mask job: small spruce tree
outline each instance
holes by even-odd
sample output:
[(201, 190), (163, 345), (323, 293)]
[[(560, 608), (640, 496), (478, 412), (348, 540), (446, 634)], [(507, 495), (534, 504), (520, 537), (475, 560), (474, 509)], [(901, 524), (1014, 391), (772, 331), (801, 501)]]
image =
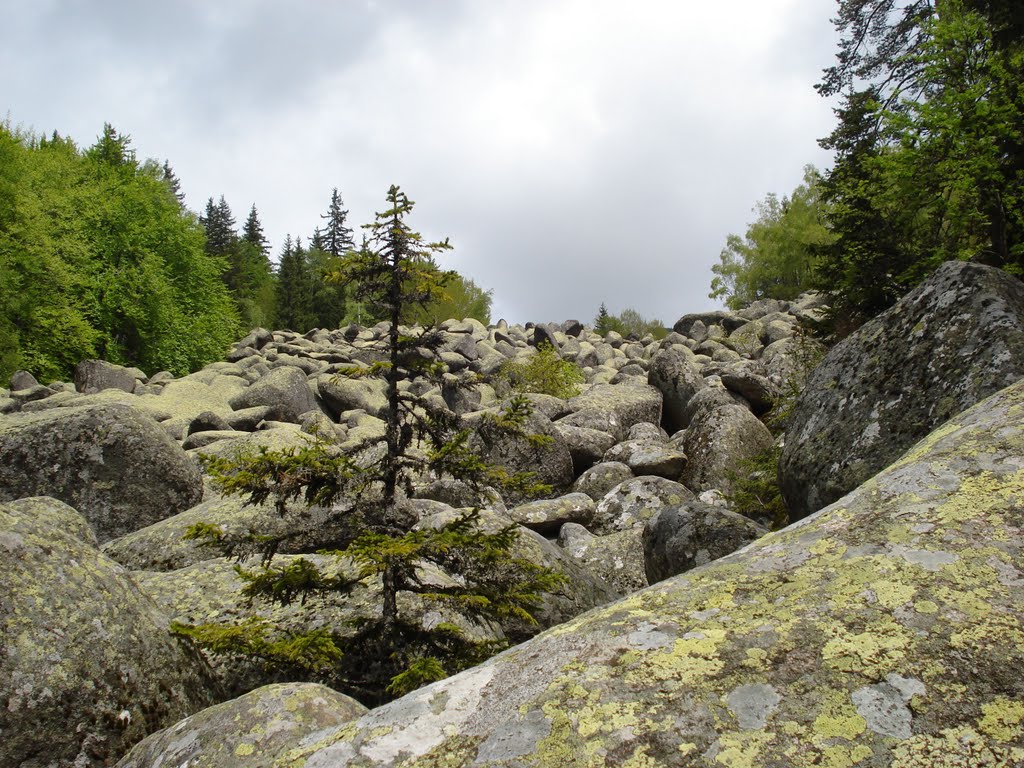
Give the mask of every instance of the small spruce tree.
[[(241, 569), (249, 597), (288, 602), (320, 593), (345, 593), (361, 581), (379, 585), (379, 611), (373, 619), (361, 620), (354, 634), (322, 629), (300, 635), (274, 635), (268, 626), (252, 619), (233, 626), (175, 626), (213, 652), (244, 654), (270, 660), (277, 668), (332, 669), (327, 681), (368, 703), (378, 703), (477, 663), (497, 650), (494, 643), (474, 639), (450, 621), (429, 628), (401, 608), (399, 594), (411, 594), (479, 624), (534, 621), (530, 611), (562, 581), (556, 573), (513, 555), (518, 530), (514, 524), (489, 533), (481, 527), (477, 508), (439, 525), (419, 525), (408, 501), (417, 477), (456, 477), (472, 487), (506, 486), (518, 493), (539, 490), (528, 475), (510, 475), (504, 469), (487, 465), (470, 448), (470, 430), (461, 428), (452, 412), (438, 409), (400, 383), (421, 377), (440, 382), (445, 368), (423, 351), (438, 349), (442, 337), (434, 328), (402, 329), (398, 321), (409, 306), (428, 303), (450, 275), (438, 268), (433, 255), (450, 247), (447, 242), (427, 243), (404, 222), (414, 204), (394, 185), (388, 192), (388, 210), (378, 214), (363, 248), (343, 256), (331, 279), (352, 285), (355, 296), (381, 307), (391, 321), (380, 346), (382, 360), (368, 367), (346, 369), (344, 376), (383, 376), (387, 390), (386, 432), (343, 450), (319, 438), (305, 448), (207, 460), (207, 467), (223, 491), (245, 495), (250, 503), (274, 502), (283, 515), (295, 499), (336, 510), (342, 541), (329, 554), (356, 567), (355, 576), (325, 574), (306, 558), (275, 568), (272, 558), (257, 569)], [(529, 405), (520, 397), (507, 409), (477, 426), (477, 434), (506, 429), (522, 431)], [(235, 546), (216, 525), (199, 524), (188, 535), (229, 547)], [(455, 577), (442, 583), (424, 577), (424, 569), (434, 566)], [(355, 500), (355, 504), (333, 504), (340, 499)]]

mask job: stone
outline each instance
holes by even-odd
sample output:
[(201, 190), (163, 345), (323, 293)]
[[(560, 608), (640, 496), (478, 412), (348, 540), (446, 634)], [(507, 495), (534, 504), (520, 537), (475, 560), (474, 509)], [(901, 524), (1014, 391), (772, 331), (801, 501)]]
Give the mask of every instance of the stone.
[(232, 427), (226, 418), (212, 411), (204, 411), (190, 421), (186, 430), (186, 435), (213, 430), (226, 431), (231, 431)]
[(553, 424), (565, 441), (569, 450), (574, 470), (574, 475), (578, 476), (601, 460), (604, 455), (615, 443), (615, 438), (607, 432), (566, 424), (562, 421), (557, 421)]
[(672, 447), (666, 438), (645, 438), (626, 440), (615, 445), (603, 455), (603, 462), (620, 462), (626, 464), (635, 476), (654, 475), (678, 481), (686, 464), (687, 458), (683, 452)]
[(117, 389), (129, 393), (133, 392), (137, 380), (145, 380), (145, 374), (136, 368), (127, 368), (103, 360), (89, 359), (79, 362), (75, 369), (74, 376), (74, 383), (77, 391), (84, 394), (94, 394), (106, 389)]
[(324, 686), (312, 683), (286, 683), (264, 686), (233, 700), (203, 710), (142, 740), (114, 768), (151, 768), (155, 766), (187, 766), (191, 768), (269, 768), (290, 749), (325, 730), (343, 725), (367, 713), (367, 708), (351, 698)]
[(57, 498), (76, 508), (89, 522), (101, 543), (192, 507), (202, 498), (202, 480), (197, 466), (155, 421), (129, 406), (103, 405), (92, 407), (68, 407), (34, 413), (10, 414), (0, 420), (0, 502), (38, 494)]
[(623, 440), (633, 425), (642, 422), (661, 423), (662, 395), (656, 388), (645, 385), (623, 385), (597, 384), (569, 400), (569, 405), (573, 412), (559, 421), (574, 426), (579, 426), (608, 432), (618, 441)]
[(694, 361), (694, 355), (685, 346), (675, 345), (662, 348), (652, 359), (648, 373), (648, 383), (657, 388), (664, 398), (663, 413), (663, 425), (668, 433), (673, 433), (688, 426), (686, 407), (688, 403), (706, 385)]
[(663, 508), (645, 524), (642, 536), (645, 570), (648, 581), (653, 584), (723, 557), (743, 547), (768, 533), (768, 529), (743, 516), (719, 507), (693, 500), (682, 504)]
[(706, 312), (685, 314), (673, 325), (673, 331), (683, 336), (690, 336), (693, 328), (699, 323), (708, 329), (715, 325), (720, 326), (727, 332), (732, 332), (748, 322), (746, 318), (728, 311), (718, 310)]
[(859, 485), (897, 458), (904, 450), (953, 415), (1024, 376), (1024, 284), (1002, 270), (966, 262), (947, 262), (894, 306), (834, 347), (811, 375), (793, 410), (779, 467), (780, 484), (793, 521), (828, 504)]
[(214, 703), (219, 692), (191, 643), (169, 635), (166, 620), (121, 567), (100, 553), (89, 538), (87, 522), (70, 508), (55, 502), (35, 499), (0, 504), (0, 666), (0, 765), (98, 768), (109, 765), (144, 736)]
[(595, 507), (595, 501), (585, 493), (575, 492), (552, 499), (542, 499), (518, 505), (507, 512), (512, 521), (543, 535), (556, 535), (564, 523), (571, 522), (587, 526), (593, 518)]
[(640, 528), (663, 507), (675, 505), (694, 499), (694, 493), (679, 483), (661, 477), (645, 476), (628, 479), (609, 491), (596, 507), (592, 532), (599, 534), (606, 534), (634, 528)]
[(572, 487), (573, 491), (584, 493), (596, 501), (603, 499), (607, 493), (620, 484), (634, 476), (629, 467), (620, 462), (601, 462), (582, 473), (576, 480)]
[(932, 433), (891, 466), (836, 503), (733, 554), (581, 616), (487, 662), (382, 707), (289, 753), (290, 764), (478, 768), (520, 765), (549, 768), (571, 765), (722, 765), (790, 768), (795, 765), (962, 766), (1015, 766), (1024, 764), (1023, 702), (1024, 540), (1017, 532), (1024, 526), (1024, 386), (1023, 382), (997, 394)]
[(627, 595), (649, 586), (644, 567), (644, 556), (640, 530), (635, 528), (604, 535), (592, 535), (584, 526), (568, 522), (559, 533), (558, 545), (579, 562), (588, 571), (622, 594)]
[(682, 475), (682, 483), (696, 492), (717, 488), (728, 495), (733, 489), (737, 472), (741, 470), (742, 462), (770, 449), (773, 444), (772, 435), (765, 425), (754, 416), (748, 408), (737, 405), (724, 405), (713, 409), (701, 411), (699, 417), (691, 423), (684, 441), (684, 451), (687, 457), (687, 463)]
[(380, 378), (351, 378), (335, 375), (322, 375), (317, 380), (317, 390), (328, 410), (335, 418), (345, 411), (360, 409), (373, 416), (382, 418), (388, 409), (386, 390), (386, 382)]
[(274, 369), (254, 383), (230, 399), (231, 409), (238, 410), (261, 405), (277, 406), (283, 409), (288, 421), (296, 421), (301, 414), (318, 407), (307, 383), (307, 376), (299, 369), (292, 366), (283, 366)]
[(19, 370), (12, 373), (10, 380), (10, 390), (15, 391), (28, 390), (38, 386), (40, 384), (29, 371)]

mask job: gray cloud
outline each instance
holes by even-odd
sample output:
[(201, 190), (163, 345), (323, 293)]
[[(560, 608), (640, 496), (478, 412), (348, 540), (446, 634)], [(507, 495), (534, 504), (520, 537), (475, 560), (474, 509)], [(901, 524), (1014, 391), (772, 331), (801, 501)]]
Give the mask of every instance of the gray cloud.
[(671, 324), (681, 313), (709, 307), (710, 269), (729, 232), (743, 232), (755, 201), (770, 191), (787, 193), (799, 182), (805, 162), (828, 163), (814, 142), (831, 128), (831, 110), (811, 89), (835, 48), (827, 7), (816, 0), (757, 0), (695, 7), (666, 0), (592, 0), (308, 2), (109, 2), (99, 5), (53, 0), (12, 7), (0, 39), (0, 58), (11, 119), (44, 131), (56, 128), (88, 145), (108, 120), (132, 135), (140, 155), (171, 159), (194, 209), (224, 193), (240, 219), (255, 201), (276, 248), (286, 233), (309, 235), (334, 186), (339, 187), (356, 223), (370, 220), (390, 183), (399, 183), (418, 204), (412, 223), (430, 237), (450, 235), (457, 248), (448, 263), (495, 291), (495, 311), (512, 321), (592, 319), (602, 300), (615, 312), (630, 306)]

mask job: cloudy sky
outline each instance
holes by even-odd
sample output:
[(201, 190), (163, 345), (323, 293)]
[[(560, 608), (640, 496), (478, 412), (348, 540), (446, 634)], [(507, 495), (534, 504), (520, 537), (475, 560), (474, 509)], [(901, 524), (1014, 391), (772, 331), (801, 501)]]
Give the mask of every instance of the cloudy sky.
[(0, 40), (0, 113), (20, 127), (69, 135), (82, 145), (92, 144), (106, 120), (131, 137), (139, 156), (171, 160), (193, 210), (201, 210), (207, 198), (225, 195), (240, 222), (255, 202), (276, 254), (286, 234), (309, 236), (337, 186), (356, 225), (370, 221), (394, 182), (418, 203), (409, 224), (431, 238), (450, 236), (455, 249), (443, 262), (494, 291), (494, 315), (515, 322), (579, 319), (590, 322), (603, 301), (614, 314), (630, 307), (670, 325), (682, 314), (717, 306), (707, 295), (713, 266), (729, 232), (743, 233), (755, 202), (769, 192), (787, 193), (799, 183), (805, 163), (826, 167), (830, 159), (815, 143), (832, 128), (832, 109), (812, 88), (835, 53), (831, 0), (294, 0), (33, 0), (5, 3)]

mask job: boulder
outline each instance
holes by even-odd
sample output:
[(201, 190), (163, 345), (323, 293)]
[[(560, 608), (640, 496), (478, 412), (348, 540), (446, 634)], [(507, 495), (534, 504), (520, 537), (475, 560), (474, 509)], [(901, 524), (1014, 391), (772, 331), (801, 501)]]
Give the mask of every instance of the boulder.
[(390, 703), (289, 753), (278, 765), (429, 766), (492, 768), (519, 764), (547, 768), (571, 765), (844, 766), (1019, 766), (1024, 760), (1024, 557), (1024, 474), (1024, 384), (1018, 384), (952, 420), (859, 489), (799, 524), (761, 538), (743, 550), (577, 618), (483, 664)]
[(560, 420), (566, 424), (601, 430), (609, 433), (619, 441), (624, 439), (633, 425), (642, 422), (661, 423), (662, 395), (656, 388), (644, 385), (625, 385), (595, 384), (581, 394), (569, 400), (569, 406), (574, 412)]
[(52, 500), (27, 499), (0, 505), (0, 655), (0, 765), (79, 768), (108, 766), (145, 735), (215, 703), (216, 689), (192, 643), (177, 640), (166, 631), (167, 622), (121, 567), (95, 549), (86, 521), (68, 507)]
[(317, 389), (329, 411), (336, 417), (345, 411), (361, 409), (374, 416), (380, 418), (388, 409), (385, 380), (378, 378), (351, 378), (334, 375), (322, 375), (317, 382)]
[(648, 586), (644, 565), (644, 557), (641, 529), (635, 528), (604, 535), (594, 535), (581, 525), (569, 522), (560, 531), (557, 543), (589, 572), (623, 595), (627, 595)]
[(145, 374), (137, 368), (127, 368), (103, 360), (93, 359), (80, 361), (74, 371), (74, 383), (77, 391), (84, 394), (94, 394), (106, 389), (117, 389), (129, 393), (133, 392), (137, 381), (145, 380)]
[(278, 406), (284, 409), (289, 421), (296, 421), (300, 414), (318, 408), (308, 384), (306, 375), (298, 368), (291, 366), (283, 366), (274, 369), (254, 383), (231, 398), (230, 404), (234, 411), (261, 405)]
[(663, 507), (677, 505), (695, 498), (690, 490), (679, 483), (661, 477), (651, 476), (644, 476), (628, 479), (609, 491), (596, 507), (592, 529), (593, 533), (604, 534), (635, 528), (640, 528)]
[(124, 404), (90, 407), (68, 407), (33, 413), (12, 414), (0, 419), (0, 501), (39, 495), (56, 497), (76, 508), (91, 523), (100, 543), (138, 529), (194, 506), (202, 497), (201, 474), (192, 460), (151, 418)]
[(615, 438), (608, 433), (598, 430), (567, 424), (562, 421), (557, 421), (553, 424), (565, 441), (568, 447), (572, 461), (575, 475), (580, 475), (602, 459), (607, 450), (615, 444)]
[(652, 360), (648, 374), (648, 383), (657, 388), (664, 398), (663, 419), (666, 431), (673, 433), (688, 426), (689, 422), (686, 406), (693, 396), (706, 386), (701, 373), (694, 360), (694, 354), (686, 347), (679, 344), (661, 348)]
[(564, 523), (572, 522), (586, 526), (592, 521), (596, 502), (589, 496), (583, 493), (576, 492), (552, 499), (543, 499), (525, 503), (510, 509), (507, 514), (513, 521), (529, 529), (545, 535), (556, 535)]
[(790, 421), (779, 470), (780, 483), (792, 519), (799, 519), (842, 496), (888, 465), (913, 443), (958, 412), (1024, 376), (1024, 283), (998, 269), (965, 262), (946, 262), (934, 274), (882, 315), (867, 323), (831, 350), (812, 374), (798, 400)]
[(584, 493), (596, 501), (603, 499), (608, 492), (621, 483), (633, 477), (633, 473), (626, 465), (619, 462), (602, 462), (585, 471), (577, 478), (572, 487), (573, 491)]
[(39, 386), (40, 384), (30, 372), (22, 370), (18, 370), (11, 374), (9, 385), (10, 390), (17, 391), (29, 390)]
[(680, 505), (663, 508), (646, 523), (642, 537), (646, 577), (652, 584), (716, 560), (737, 550), (768, 533), (768, 529), (743, 516), (719, 507), (693, 500)]
[[(546, 484), (556, 490), (568, 488), (574, 480), (573, 464), (569, 448), (565, 440), (550, 420), (539, 411), (532, 411), (521, 426), (522, 433), (504, 430), (491, 425), (492, 411), (466, 415), (466, 422), (475, 429), (471, 441), (486, 463), (505, 468), (511, 473), (532, 472), (534, 482)], [(551, 438), (542, 443), (530, 437), (539, 435)], [(507, 496), (513, 502), (520, 500), (514, 493)]]
[(684, 451), (688, 460), (682, 475), (682, 483), (697, 492), (717, 488), (727, 494), (733, 489), (736, 473), (741, 471), (741, 463), (771, 448), (773, 444), (773, 438), (766, 426), (754, 416), (748, 408), (737, 405), (724, 405), (708, 410), (703, 410), (691, 424), (684, 439)]
[(326, 729), (344, 725), (369, 711), (355, 700), (324, 686), (312, 683), (287, 683), (264, 686), (238, 698), (206, 709), (144, 739), (116, 764), (116, 768), (151, 768), (155, 766), (187, 766), (191, 768), (268, 768), (287, 750)]
[(684, 453), (674, 448), (667, 438), (644, 438), (627, 440), (617, 444), (608, 450), (603, 457), (603, 462), (620, 462), (626, 464), (635, 476), (654, 475), (673, 480), (679, 480), (687, 460)]

